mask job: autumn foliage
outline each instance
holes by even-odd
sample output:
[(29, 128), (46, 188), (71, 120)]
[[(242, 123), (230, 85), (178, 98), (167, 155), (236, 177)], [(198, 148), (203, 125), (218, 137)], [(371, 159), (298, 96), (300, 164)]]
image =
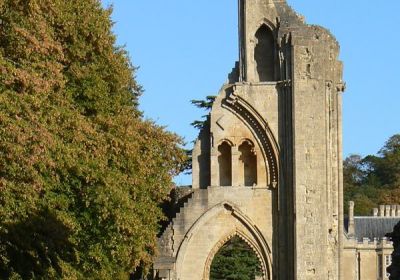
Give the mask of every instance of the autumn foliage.
[(162, 215), (158, 205), (170, 191), (172, 177), (180, 170), (184, 157), (179, 138), (150, 121), (144, 120), (138, 108), (138, 98), (142, 91), (134, 78), (135, 71), (124, 49), (116, 46), (109, 9), (103, 9), (98, 0), (0, 0), (0, 279), (125, 279), (139, 265), (145, 266), (150, 264), (155, 251), (155, 236), (158, 230), (158, 222)]

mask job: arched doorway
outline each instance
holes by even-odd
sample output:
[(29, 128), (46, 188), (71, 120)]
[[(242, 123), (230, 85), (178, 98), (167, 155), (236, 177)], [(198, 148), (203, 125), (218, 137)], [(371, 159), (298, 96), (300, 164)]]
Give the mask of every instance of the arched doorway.
[(214, 245), (208, 256), (205, 266), (203, 280), (270, 280), (270, 273), (271, 269), (270, 264), (266, 257), (255, 240), (249, 237), (241, 231), (237, 231), (237, 230), (228, 235), (227, 235)]
[(216, 254), (211, 264), (209, 280), (254, 280), (263, 279), (263, 274), (260, 261), (257, 255), (251, 247), (250, 245), (237, 235), (235, 235), (222, 246)]

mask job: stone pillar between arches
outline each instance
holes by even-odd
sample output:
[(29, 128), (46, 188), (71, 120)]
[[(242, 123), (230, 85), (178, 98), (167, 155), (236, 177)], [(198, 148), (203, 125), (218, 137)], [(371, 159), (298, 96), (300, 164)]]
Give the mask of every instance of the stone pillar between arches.
[(242, 186), (240, 172), (239, 167), (240, 169), (239, 160), (240, 154), (237, 146), (236, 145), (232, 147), (232, 186)]
[(211, 173), (211, 186), (218, 186), (219, 184), (219, 175), (218, 156), (218, 152), (216, 147), (213, 147), (211, 150), (210, 157), (211, 165), (210, 163)]

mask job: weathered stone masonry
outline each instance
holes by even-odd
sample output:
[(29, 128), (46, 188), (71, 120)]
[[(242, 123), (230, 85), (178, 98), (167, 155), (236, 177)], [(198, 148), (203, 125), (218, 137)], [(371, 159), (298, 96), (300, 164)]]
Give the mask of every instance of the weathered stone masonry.
[(332, 280), (343, 279), (341, 260), (343, 241), (342, 184), (341, 95), (344, 88), (342, 78), (342, 63), (338, 61), (339, 45), (329, 31), (317, 26), (310, 26), (282, 0), (239, 0), (239, 61), (229, 77), (229, 82), (222, 87), (213, 105), (209, 125), (202, 130), (193, 150), (193, 195), (171, 222), (159, 240), (160, 254), (154, 266), (159, 278), (187, 280), (208, 279), (211, 261), (217, 251), (231, 237), (237, 235), (249, 244), (259, 258), (263, 271), (263, 279)]

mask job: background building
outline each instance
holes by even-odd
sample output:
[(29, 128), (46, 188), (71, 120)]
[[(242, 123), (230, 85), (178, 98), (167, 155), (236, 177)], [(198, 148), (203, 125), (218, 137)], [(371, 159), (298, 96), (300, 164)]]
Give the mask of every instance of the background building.
[(393, 244), (384, 236), (388, 233), (392, 232), (395, 225), (400, 222), (400, 206), (394, 205), (382, 205), (378, 208), (372, 209), (372, 216), (354, 216), (354, 203), (350, 201), (349, 210), (349, 217), (345, 219), (346, 235), (344, 243), (344, 279), (355, 280), (380, 280), (389, 279), (389, 275), (386, 271), (387, 267), (391, 264), (392, 259), (391, 255), (393, 251)]

